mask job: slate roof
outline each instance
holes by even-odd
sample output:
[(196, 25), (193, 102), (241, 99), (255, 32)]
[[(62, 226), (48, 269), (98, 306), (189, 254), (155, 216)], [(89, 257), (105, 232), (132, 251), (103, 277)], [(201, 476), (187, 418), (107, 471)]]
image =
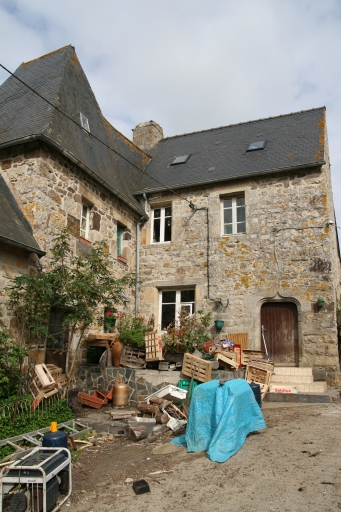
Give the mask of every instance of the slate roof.
[[(48, 100), (52, 106), (12, 76), (5, 81), (0, 88), (0, 146), (20, 142), (23, 138), (35, 135), (56, 144), (81, 163), (94, 178), (103, 183), (137, 211), (143, 213), (139, 204), (133, 196), (130, 184), (136, 179), (136, 175), (144, 168), (150, 158), (119, 132), (104, 118), (88, 81), (72, 46), (68, 46), (37, 59), (23, 64), (16, 70), (15, 75)], [(80, 111), (86, 116), (89, 122), (90, 134), (80, 126)], [(97, 138), (115, 150), (113, 151), (97, 140)], [(71, 119), (62, 114), (54, 106), (65, 112)]]
[[(150, 152), (152, 159), (145, 168), (146, 172), (135, 185), (135, 193), (163, 189), (160, 185), (147, 175), (154, 176), (164, 185), (173, 188), (227, 180), (311, 165), (323, 165), (324, 159), (325, 143), (324, 139), (325, 129), (325, 107), (264, 119), (166, 138), (160, 141), (155, 149)], [(263, 150), (246, 152), (249, 145), (253, 142), (266, 140), (266, 145)], [(170, 165), (175, 158), (184, 155), (191, 155), (186, 164)]]
[(0, 176), (0, 240), (15, 246), (23, 248), (30, 252), (37, 253), (40, 257), (46, 254), (41, 249), (33, 236), (31, 227), (19, 208), (10, 190), (6, 184), (2, 176)]

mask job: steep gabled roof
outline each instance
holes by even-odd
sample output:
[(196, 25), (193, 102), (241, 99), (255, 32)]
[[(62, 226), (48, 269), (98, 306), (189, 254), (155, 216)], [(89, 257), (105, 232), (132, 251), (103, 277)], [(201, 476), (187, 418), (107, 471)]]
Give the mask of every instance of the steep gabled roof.
[[(135, 183), (135, 192), (158, 190), (163, 188), (146, 174), (155, 176), (159, 182), (171, 188), (175, 188), (206, 183), (210, 183), (295, 168), (324, 164), (325, 138), (325, 107), (315, 109), (208, 130), (166, 138), (160, 141), (154, 150), (150, 152), (152, 157), (139, 181)], [(250, 143), (266, 141), (264, 149), (253, 151), (247, 151)], [(190, 155), (185, 164), (171, 165), (175, 157)]]
[[(151, 158), (108, 123), (104, 118), (89, 83), (72, 46), (68, 46), (21, 65), (14, 74), (44, 98), (40, 97), (22, 83), (12, 76), (0, 87), (0, 146), (18, 143), (27, 137), (37, 136), (46, 142), (51, 142), (82, 166), (96, 179), (114, 192), (138, 212), (143, 212), (132, 194), (130, 184), (133, 175), (133, 182)], [(89, 120), (90, 134), (80, 126), (80, 112)]]
[(22, 248), (30, 252), (36, 253), (37, 255), (41, 256), (45, 255), (45, 252), (41, 250), (32, 233), (33, 233), (31, 226), (25, 218), (18, 206), (11, 192), (1, 175), (0, 177), (0, 240), (14, 246)]

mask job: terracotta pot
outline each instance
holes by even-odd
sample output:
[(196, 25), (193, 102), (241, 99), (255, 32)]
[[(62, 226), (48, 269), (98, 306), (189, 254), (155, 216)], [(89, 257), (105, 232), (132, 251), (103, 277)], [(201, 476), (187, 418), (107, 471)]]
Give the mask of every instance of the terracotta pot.
[(123, 347), (123, 342), (119, 339), (117, 339), (113, 342), (112, 347), (112, 354), (113, 366), (118, 367), (120, 366), (121, 358)]

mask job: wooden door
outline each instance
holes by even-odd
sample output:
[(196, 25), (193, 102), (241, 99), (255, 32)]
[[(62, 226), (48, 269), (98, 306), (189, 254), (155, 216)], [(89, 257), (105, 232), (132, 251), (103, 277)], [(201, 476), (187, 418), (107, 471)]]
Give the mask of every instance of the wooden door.
[(63, 321), (64, 313), (59, 310), (51, 310), (48, 330), (50, 335), (46, 343), (45, 364), (53, 364), (61, 368), (65, 371), (66, 367), (66, 362), (68, 343), (68, 331), (63, 328)]
[[(270, 302), (263, 304), (261, 310), (261, 326), (264, 326), (264, 332), (265, 340), (270, 358), (278, 365), (289, 366), (298, 366), (298, 319), (297, 308), (295, 304), (290, 302)], [(264, 350), (264, 344), (262, 338), (262, 350)]]

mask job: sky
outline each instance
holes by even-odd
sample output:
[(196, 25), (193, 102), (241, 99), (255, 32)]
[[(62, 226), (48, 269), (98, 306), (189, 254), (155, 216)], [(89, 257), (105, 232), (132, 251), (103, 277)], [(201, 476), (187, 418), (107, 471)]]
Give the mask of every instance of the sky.
[[(72, 43), (104, 115), (119, 130), (131, 140), (133, 127), (142, 122), (152, 119), (161, 125), (165, 136), (169, 136), (325, 106), (327, 110), (327, 122), (335, 207), (338, 224), (341, 228), (341, 77), (341, 0), (160, 0), (47, 0), (0, 0), (0, 62), (12, 72), (22, 63)], [(0, 84), (7, 78), (6, 72), (0, 69)]]

